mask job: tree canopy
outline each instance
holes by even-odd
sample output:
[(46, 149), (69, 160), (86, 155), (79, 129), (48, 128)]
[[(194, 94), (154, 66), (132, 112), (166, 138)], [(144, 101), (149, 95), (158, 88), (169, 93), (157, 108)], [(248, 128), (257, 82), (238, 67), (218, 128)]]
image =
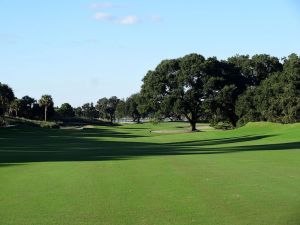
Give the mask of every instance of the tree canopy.
[(293, 54), (284, 60), (282, 72), (277, 72), (272, 74), (266, 79), (262, 81), (261, 85), (249, 88), (244, 94), (240, 96), (237, 105), (237, 115), (239, 116), (241, 124), (251, 121), (259, 121), (261, 120), (274, 122), (289, 123), (300, 121), (300, 59), (297, 55)]
[(124, 100), (120, 100), (117, 106), (116, 113), (116, 114), (118, 118), (127, 117), (132, 118), (134, 122), (135, 122), (139, 123), (141, 118), (145, 116), (142, 111), (143, 110), (138, 107), (141, 105), (142, 101), (140, 93), (136, 93), (127, 98), (124, 102)]
[(228, 59), (228, 62), (234, 65), (240, 70), (240, 74), (245, 77), (247, 78), (248, 85), (255, 86), (259, 85), (259, 84), (271, 74), (277, 72), (281, 72), (283, 67), (278, 58), (265, 54), (256, 54), (250, 58), (249, 55), (237, 55)]
[[(234, 124), (236, 121), (234, 110), (234, 103), (238, 93), (242, 92), (245, 87), (243, 82), (244, 78), (237, 70), (234, 66), (224, 61), (219, 61), (215, 58), (209, 58), (205, 59), (202, 55), (194, 54), (190, 54), (178, 59), (164, 60), (158, 65), (154, 71), (149, 71), (144, 78), (141, 93), (147, 100), (146, 104), (154, 111), (157, 117), (169, 117), (177, 114), (182, 115), (190, 122), (193, 131), (196, 131), (196, 124), (199, 119), (206, 119), (215, 117), (221, 112), (213, 109), (216, 105), (218, 101), (223, 101), (218, 108), (224, 111), (223, 116), (229, 118)], [(223, 100), (227, 99), (228, 103), (225, 107)], [(209, 113), (208, 109), (215, 114)], [(239, 88), (240, 91), (235, 90)]]
[(117, 107), (120, 101), (120, 99), (115, 96), (113, 96), (108, 99), (106, 98), (102, 98), (97, 101), (96, 108), (99, 114), (99, 117), (103, 119), (108, 119), (112, 123), (115, 121), (116, 117), (116, 113)]
[(69, 118), (75, 117), (75, 112), (72, 106), (68, 103), (63, 103), (59, 109), (58, 110), (59, 115), (63, 117), (71, 117)]
[(15, 98), (13, 90), (8, 85), (0, 83), (0, 116), (3, 116), (8, 110), (10, 104)]

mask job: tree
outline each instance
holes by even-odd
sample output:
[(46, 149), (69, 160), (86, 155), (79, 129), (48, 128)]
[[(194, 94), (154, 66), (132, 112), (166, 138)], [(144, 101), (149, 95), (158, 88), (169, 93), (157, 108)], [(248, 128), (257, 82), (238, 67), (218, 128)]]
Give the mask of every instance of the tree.
[(93, 119), (99, 116), (98, 115), (98, 114), (95, 107), (94, 107), (93, 103), (87, 103), (85, 104), (81, 107), (82, 111), (83, 118), (84, 117), (89, 119)]
[(146, 96), (150, 105), (156, 112), (156, 118), (168, 117), (173, 112), (182, 114), (187, 118), (191, 125), (192, 131), (196, 131), (196, 123), (200, 116), (200, 108), (201, 108), (204, 96), (203, 87), (206, 75), (205, 66), (205, 59), (202, 55), (192, 54), (179, 59), (167, 60), (162, 61), (156, 68), (154, 71), (149, 71), (143, 80), (142, 92), (144, 96)]
[(206, 101), (209, 105), (209, 111), (207, 111), (211, 116), (208, 118), (213, 126), (217, 125), (220, 122), (228, 122), (233, 127), (235, 127), (237, 123), (238, 119), (238, 117), (235, 112), (235, 105), (238, 95), (238, 88), (234, 85), (225, 85), (216, 95), (215, 97), (210, 100), (212, 101)]
[(115, 120), (115, 113), (118, 105), (120, 101), (120, 99), (119, 99), (115, 96), (113, 96), (109, 98), (108, 101), (107, 113), (109, 114), (110, 121), (112, 124)]
[(13, 100), (10, 104), (10, 111), (11, 111), (15, 112), (15, 116), (18, 117), (18, 113), (21, 107), (21, 101), (20, 99), (17, 99)]
[(241, 125), (245, 124), (250, 121), (258, 121), (262, 120), (262, 116), (260, 112), (259, 112), (257, 108), (258, 96), (258, 87), (249, 87), (243, 94), (238, 97), (238, 101), (236, 103), (236, 113), (239, 119), (239, 124)]
[(291, 54), (284, 62), (284, 68), (283, 72), (279, 72), (274, 74), (264, 81), (262, 83), (259, 88), (259, 92), (257, 94), (258, 97), (257, 106), (258, 111), (261, 112), (264, 119), (274, 122), (289, 123), (300, 121), (300, 58), (295, 54)]
[(239, 95), (244, 92), (246, 88), (247, 78), (245, 78), (235, 66), (225, 61), (219, 61), (215, 58), (211, 58), (207, 60), (210, 68), (208, 79), (204, 86), (204, 91), (206, 94), (203, 104), (204, 115), (201, 119), (209, 120), (213, 126), (217, 126), (219, 122), (228, 124), (229, 123), (231, 127), (235, 127), (238, 121), (238, 117), (235, 111), (235, 106)]
[(80, 107), (78, 107), (74, 109), (75, 115), (75, 116), (80, 118), (81, 117), (83, 116), (82, 108)]
[(75, 113), (73, 107), (68, 103), (64, 103), (64, 105), (63, 103), (59, 109), (58, 108), (58, 112), (62, 117), (71, 118), (69, 117), (74, 117), (75, 115)]
[(128, 116), (126, 105), (126, 102), (124, 100), (120, 100), (118, 105), (116, 109), (116, 118), (120, 119)]
[(133, 121), (139, 123), (141, 118), (145, 118), (149, 113), (148, 112), (142, 103), (146, 101), (145, 100), (140, 93), (135, 93), (137, 94), (133, 94), (124, 101), (125, 100), (120, 100), (117, 106), (116, 111), (116, 117), (118, 118), (122, 118), (127, 117), (132, 118)]
[(4, 120), (4, 115), (7, 111), (11, 102), (15, 99), (14, 93), (12, 89), (7, 85), (0, 82), (0, 116), (3, 117), (2, 119)]
[(153, 106), (152, 108), (150, 103), (149, 105), (149, 100), (145, 94), (146, 93), (140, 92), (139, 95), (139, 100), (138, 107), (137, 107), (139, 112), (142, 116), (142, 118), (147, 118), (145, 117), (154, 118), (155, 112)]
[(35, 117), (35, 113), (33, 109), (35, 104), (36, 104), (36, 100), (35, 99), (28, 96), (25, 96), (20, 99), (20, 106), (19, 115), (26, 118), (33, 118)]
[(231, 63), (240, 69), (241, 74), (248, 79), (248, 84), (252, 86), (256, 86), (258, 85), (271, 74), (277, 72), (281, 72), (282, 70), (282, 65), (279, 60), (278, 58), (265, 54), (258, 54), (250, 58), (249, 55), (237, 55), (228, 59), (228, 62)]
[(99, 116), (99, 118), (104, 119), (108, 119), (107, 110), (108, 104), (108, 100), (105, 96), (104, 98), (99, 99), (97, 102), (96, 106), (95, 106)]
[(274, 122), (289, 123), (300, 121), (300, 58), (295, 54), (291, 54), (288, 58), (284, 60), (283, 71), (281, 72), (274, 73), (262, 82), (258, 87), (249, 89), (245, 93), (239, 97), (237, 104), (237, 113), (240, 117), (241, 124), (249, 121), (262, 120)]
[(40, 107), (44, 107), (44, 120), (47, 121), (47, 112), (48, 108), (54, 105), (52, 97), (49, 95), (43, 95), (39, 101), (39, 103)]
[(100, 99), (97, 101), (96, 108), (99, 114), (100, 118), (105, 119), (109, 119), (112, 124), (115, 120), (115, 115), (117, 107), (120, 101), (116, 96), (113, 96), (109, 98), (110, 99), (104, 98)]
[(143, 80), (142, 90), (141, 92), (143, 97), (147, 99), (146, 104), (155, 112), (157, 117), (170, 117), (170, 115), (184, 115), (191, 125), (192, 132), (196, 130), (196, 124), (199, 119), (212, 117), (212, 113), (209, 107), (205, 111), (206, 102), (211, 101), (223, 92), (223, 96), (233, 96), (228, 94), (229, 88), (225, 89), (221, 92), (225, 85), (237, 84), (241, 83), (242, 77), (233, 66), (227, 63), (228, 62), (218, 61), (215, 57), (206, 59), (202, 56), (197, 54), (190, 54), (182, 58), (170, 60), (164, 60), (158, 65), (154, 71), (149, 71)]
[(116, 112), (116, 114), (117, 118), (121, 118), (128, 117), (132, 118), (134, 122), (140, 123), (140, 119), (144, 116), (143, 115), (140, 110), (139, 107), (141, 103), (141, 95), (138, 93), (136, 93), (127, 98), (126, 101), (122, 100), (119, 101), (117, 105)]
[(131, 117), (135, 122), (140, 123), (140, 120), (143, 115), (142, 114), (139, 109), (140, 101), (141, 101), (139, 92), (135, 94), (131, 95), (126, 101), (126, 109), (127, 115)]
[(281, 72), (282, 72), (283, 67), (278, 58), (265, 54), (260, 54), (258, 55), (254, 55), (252, 58), (252, 67), (254, 68), (253, 71), (253, 83), (256, 85), (260, 84), (262, 81), (269, 77), (272, 73)]

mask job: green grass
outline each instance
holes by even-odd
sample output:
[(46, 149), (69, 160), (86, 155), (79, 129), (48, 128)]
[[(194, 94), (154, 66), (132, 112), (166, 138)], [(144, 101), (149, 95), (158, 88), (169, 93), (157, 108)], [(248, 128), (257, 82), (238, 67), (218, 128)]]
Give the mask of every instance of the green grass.
[(184, 123), (165, 123), (157, 125), (148, 124), (101, 127), (79, 130), (64, 130), (18, 127), (0, 129), (0, 225), (7, 225), (170, 225), (222, 225), (286, 225), (300, 225), (300, 124), (284, 125), (268, 123), (252, 123), (240, 129), (229, 131), (217, 131), (212, 130), (204, 132), (175, 134), (162, 134), (151, 132), (157, 130), (186, 130), (188, 125)]

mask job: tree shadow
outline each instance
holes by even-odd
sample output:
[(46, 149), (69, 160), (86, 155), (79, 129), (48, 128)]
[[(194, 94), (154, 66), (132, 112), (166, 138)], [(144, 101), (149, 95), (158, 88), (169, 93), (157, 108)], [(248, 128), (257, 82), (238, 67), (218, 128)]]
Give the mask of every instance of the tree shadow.
[(25, 165), (22, 163), (0, 163), (0, 168), (3, 167), (16, 166)]
[[(197, 141), (192, 141), (186, 142), (185, 141), (184, 146), (201, 146), (218, 145), (235, 143), (244, 142), (255, 141), (267, 138), (274, 136), (275, 135), (257, 135), (255, 136), (247, 135), (245, 136), (237, 137), (225, 138), (213, 139)], [(168, 145), (177, 146), (182, 146), (182, 143), (172, 143)]]
[[(8, 128), (0, 130), (1, 142), (0, 153), (0, 165), (4, 166), (13, 165), (17, 163), (42, 162), (63, 161), (90, 161), (121, 160), (130, 159), (138, 157), (155, 156), (214, 154), (221, 154), (248, 151), (285, 150), (300, 150), (300, 142), (254, 145), (251, 142), (270, 137), (270, 135), (244, 136), (238, 137), (203, 140), (188, 142), (166, 143), (155, 143), (139, 142), (134, 138), (143, 137), (133, 134), (106, 129), (93, 129), (95, 128), (80, 130), (54, 130), (34, 128)], [(116, 140), (102, 140), (98, 137), (103, 137), (120, 138)], [(237, 144), (237, 146), (220, 146), (218, 145)], [(245, 142), (250, 142), (247, 146)]]

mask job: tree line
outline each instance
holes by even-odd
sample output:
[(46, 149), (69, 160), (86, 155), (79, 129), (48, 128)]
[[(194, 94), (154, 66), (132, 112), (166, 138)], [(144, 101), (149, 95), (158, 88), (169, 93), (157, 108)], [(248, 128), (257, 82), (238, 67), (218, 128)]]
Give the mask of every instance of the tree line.
[(0, 83), (0, 116), (7, 114), (15, 116), (33, 119), (64, 118), (71, 118), (76, 117), (93, 119), (98, 118), (109, 121), (113, 123), (116, 119), (128, 117), (137, 123), (143, 118), (151, 118), (158, 121), (167, 119), (176, 120), (188, 120), (193, 131), (197, 130), (196, 123), (201, 120), (209, 121), (214, 127), (233, 128), (251, 121), (267, 121), (285, 123), (291, 123), (300, 121), (300, 58), (296, 53), (281, 59), (265, 54), (260, 54), (252, 56), (246, 55), (237, 55), (224, 60), (219, 60), (215, 57), (206, 58), (198, 54), (190, 54), (180, 58), (164, 60), (153, 70), (148, 71), (144, 78), (140, 92), (132, 95), (126, 99), (120, 99), (115, 96), (99, 99), (96, 104), (87, 103), (80, 107), (74, 108), (69, 103), (65, 103), (55, 109), (51, 95), (44, 95), (38, 101), (28, 96), (19, 99), (15, 98), (13, 91), (8, 85)]

